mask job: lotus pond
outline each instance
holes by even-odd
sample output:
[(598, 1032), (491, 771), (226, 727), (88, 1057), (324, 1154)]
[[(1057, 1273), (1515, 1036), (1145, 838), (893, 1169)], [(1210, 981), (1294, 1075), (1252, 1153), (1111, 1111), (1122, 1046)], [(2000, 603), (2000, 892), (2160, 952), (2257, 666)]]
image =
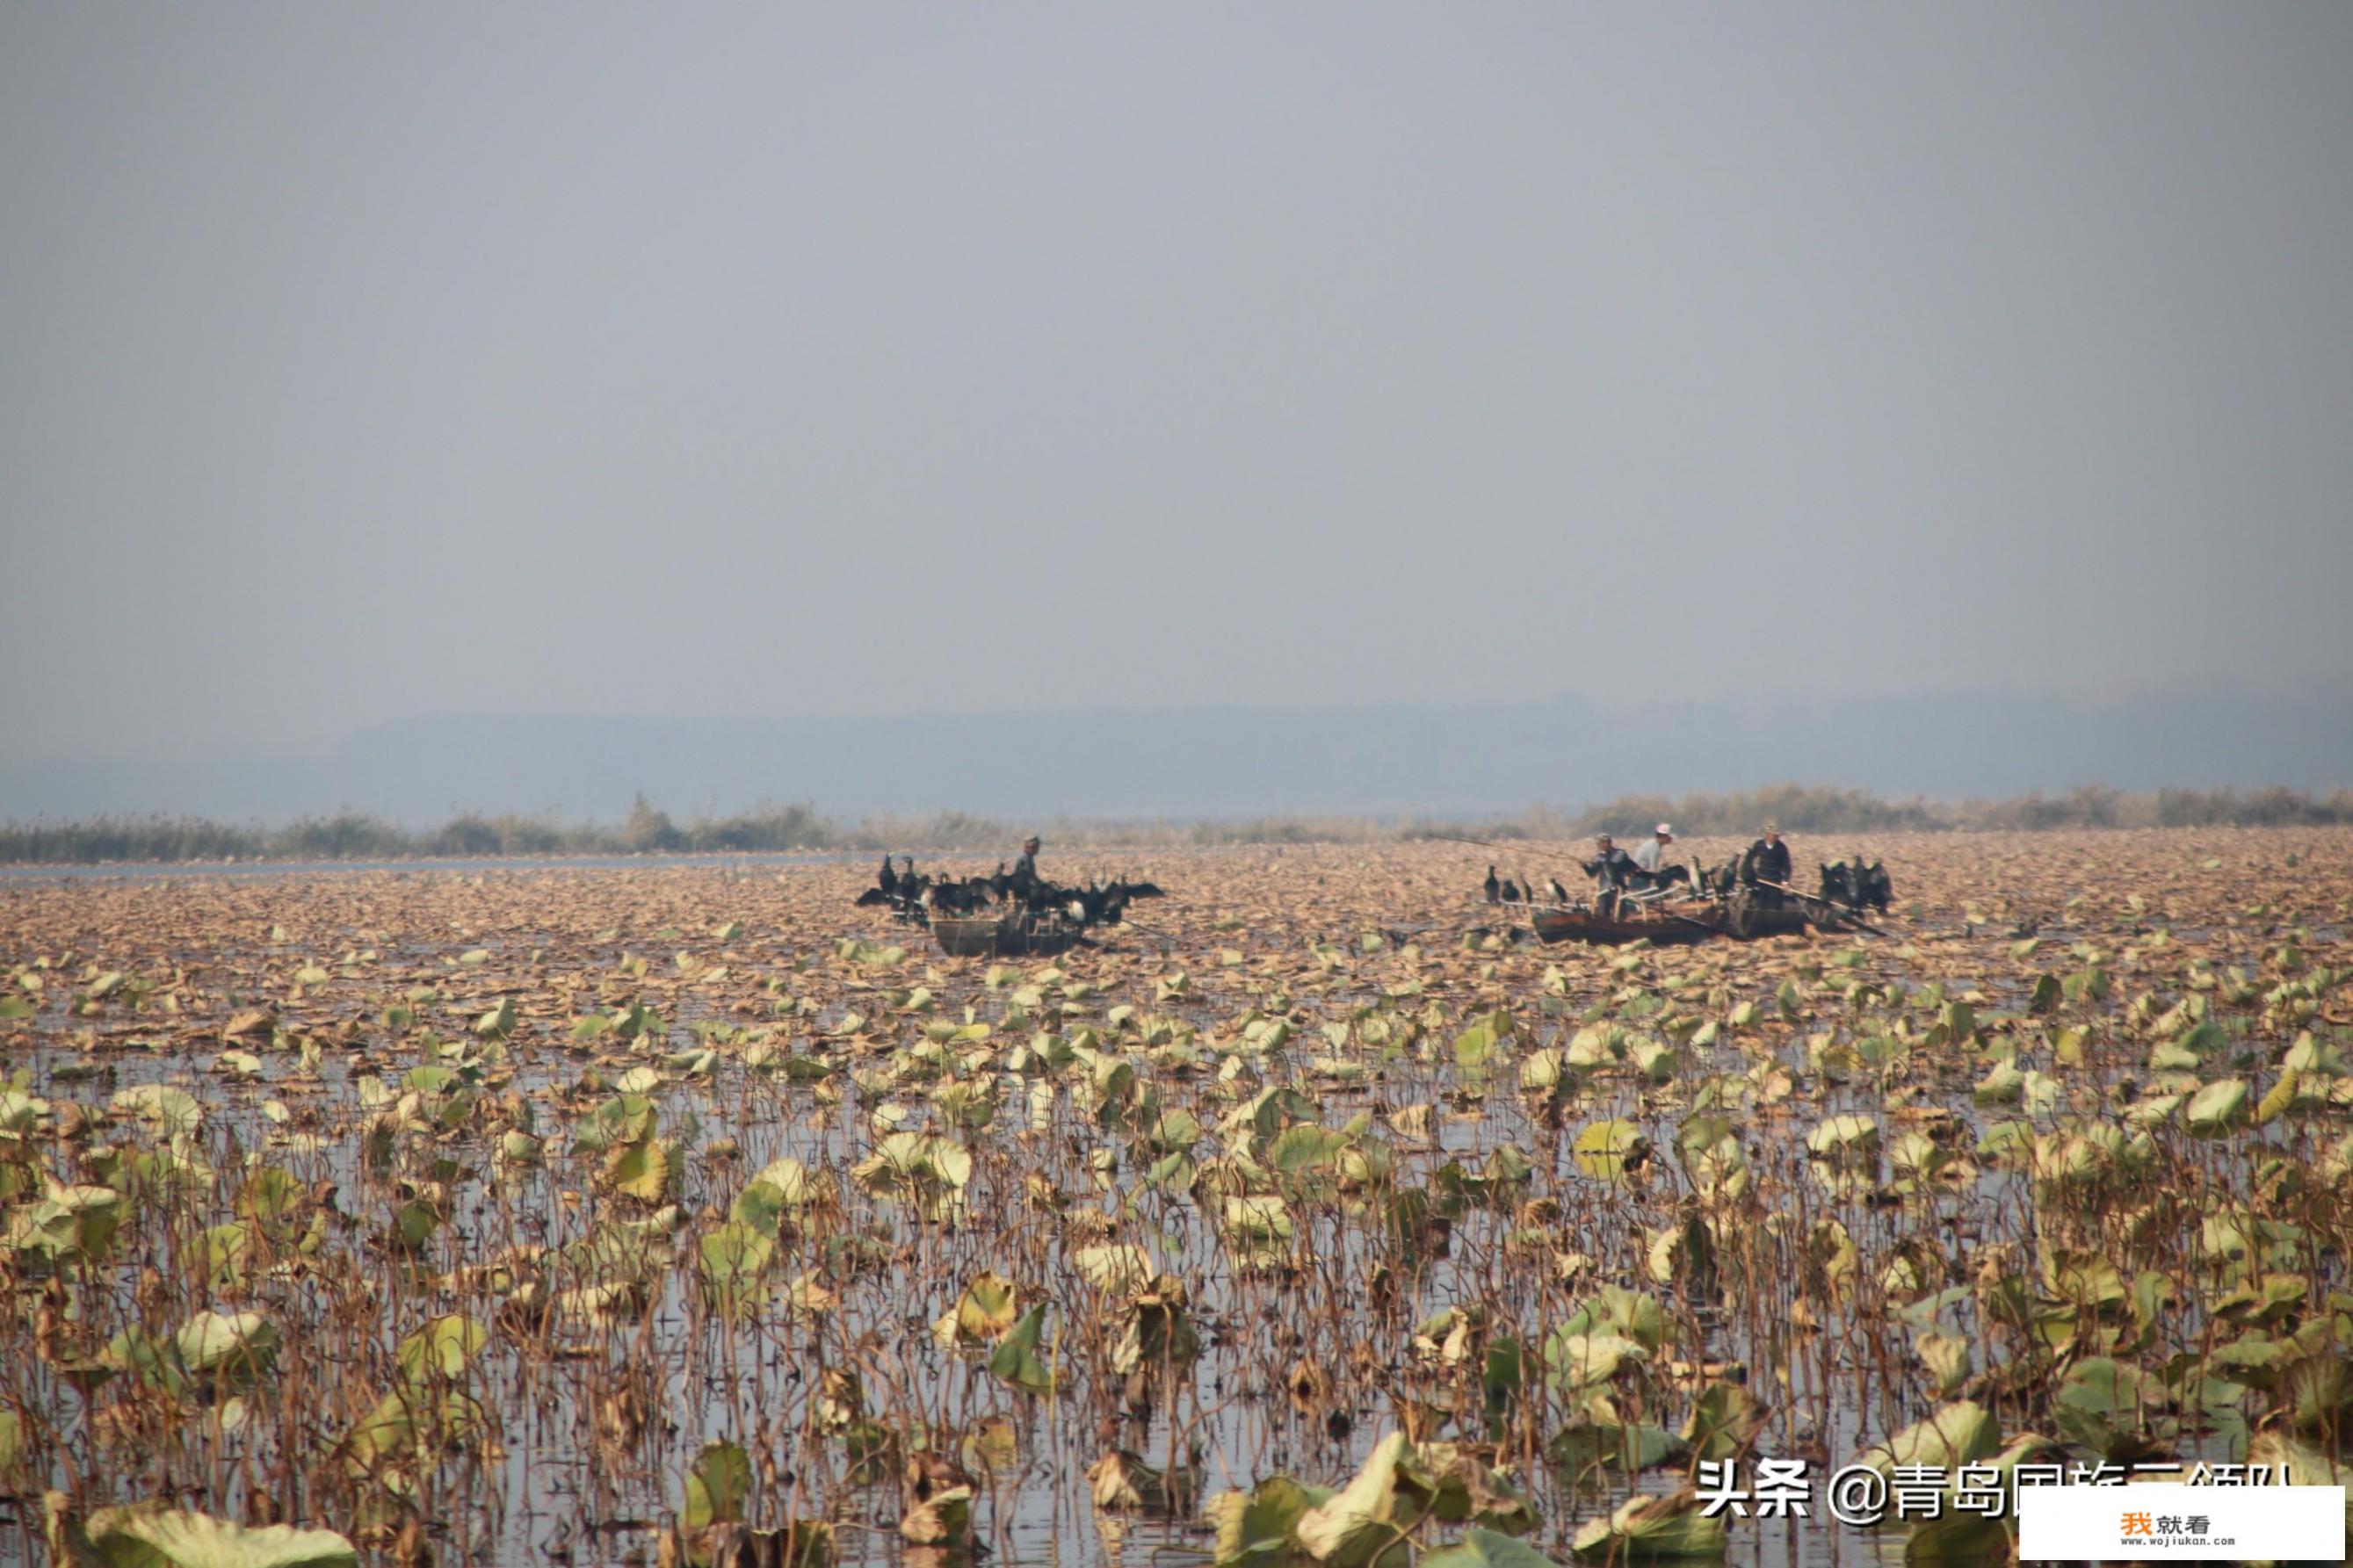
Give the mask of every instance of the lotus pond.
[[(1865, 1530), (1810, 1518), (1704, 1517), (1692, 1488), (1703, 1462), (1936, 1467), (2000, 1490), (2026, 1466), (2253, 1461), (2327, 1482), (2353, 1447), (2353, 831), (1883, 837), (1897, 902), (1876, 933), (1623, 951), (1539, 947), (1477, 894), (1488, 854), (1444, 844), (1098, 856), (1054, 873), (1148, 874), (1172, 892), (1095, 947), (1023, 964), (943, 959), (922, 933), (851, 908), (864, 866), (685, 866), (9, 880), (0, 898), (0, 1560), (257, 1568), (332, 1563), (1090, 1563), (1502, 1568), (1672, 1556), (1761, 1563), (2006, 1560), (2011, 1537), (1980, 1510)], [(1505, 871), (1569, 879), (1567, 847), (1525, 847)]]

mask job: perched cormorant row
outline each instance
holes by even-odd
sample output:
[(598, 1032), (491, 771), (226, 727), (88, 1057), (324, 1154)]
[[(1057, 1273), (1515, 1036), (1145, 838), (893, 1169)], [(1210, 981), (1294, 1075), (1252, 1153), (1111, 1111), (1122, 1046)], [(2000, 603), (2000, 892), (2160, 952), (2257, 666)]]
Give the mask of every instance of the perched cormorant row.
[(1166, 896), (1163, 889), (1149, 880), (1132, 882), (1120, 878), (1103, 885), (1091, 879), (1083, 886), (1061, 886), (1037, 876), (1029, 856), (1011, 872), (1001, 860), (993, 874), (959, 879), (916, 873), (912, 857), (901, 857), (905, 868), (898, 868), (892, 855), (884, 855), (875, 886), (862, 892), (855, 902), (861, 907), (891, 907), (902, 921), (927, 924), (933, 916), (976, 914), (996, 910), (1060, 918), (1082, 927), (1119, 923), (1129, 902)]

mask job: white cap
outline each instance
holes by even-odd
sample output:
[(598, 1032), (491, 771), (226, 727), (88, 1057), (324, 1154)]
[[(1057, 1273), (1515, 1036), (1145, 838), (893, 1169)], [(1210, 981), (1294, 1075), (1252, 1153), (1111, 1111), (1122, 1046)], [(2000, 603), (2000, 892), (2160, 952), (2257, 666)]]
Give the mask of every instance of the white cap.
[(1655, 830), (1658, 835), (1672, 837), (1672, 829), (1669, 824), (1662, 823), (1657, 826)]

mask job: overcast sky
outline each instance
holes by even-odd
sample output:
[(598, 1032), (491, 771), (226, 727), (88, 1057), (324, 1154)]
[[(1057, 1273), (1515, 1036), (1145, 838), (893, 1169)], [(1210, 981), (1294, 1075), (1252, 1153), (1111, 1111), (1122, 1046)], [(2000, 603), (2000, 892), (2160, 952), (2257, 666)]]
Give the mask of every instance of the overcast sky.
[(15, 4), (0, 11), (0, 752), (21, 758), (154, 747), (305, 743), (385, 718), (443, 710), (712, 715), (1499, 697), (2021, 689), (2095, 693), (2338, 677), (2353, 658), (2353, 5), (1624, 7), (1395, 5), (538, 7)]

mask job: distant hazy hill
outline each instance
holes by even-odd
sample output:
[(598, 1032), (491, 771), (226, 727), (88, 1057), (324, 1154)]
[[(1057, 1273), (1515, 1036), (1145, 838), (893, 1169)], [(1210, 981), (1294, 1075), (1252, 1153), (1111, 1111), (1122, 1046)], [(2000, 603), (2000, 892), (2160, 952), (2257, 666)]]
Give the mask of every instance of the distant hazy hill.
[(999, 816), (1207, 817), (1273, 814), (1511, 811), (1539, 802), (1573, 805), (1639, 791), (1730, 790), (1792, 779), (1945, 798), (2013, 795), (2099, 782), (2125, 788), (2287, 785), (2321, 790), (2353, 782), (2353, 699), (2337, 690), (2269, 698), (2185, 696), (2101, 704), (1992, 695), (1866, 700), (1678, 704), (1606, 713), (1579, 697), (1515, 704), (1262, 710), (1220, 709), (742, 721), (436, 714), (364, 729), (322, 754), (96, 763), (0, 763), (0, 818), (160, 813), (274, 819), (350, 805), (412, 824), (437, 822), (458, 809), (558, 811), (573, 818), (617, 819), (640, 790), (678, 816), (804, 800), (841, 817), (953, 809)]

